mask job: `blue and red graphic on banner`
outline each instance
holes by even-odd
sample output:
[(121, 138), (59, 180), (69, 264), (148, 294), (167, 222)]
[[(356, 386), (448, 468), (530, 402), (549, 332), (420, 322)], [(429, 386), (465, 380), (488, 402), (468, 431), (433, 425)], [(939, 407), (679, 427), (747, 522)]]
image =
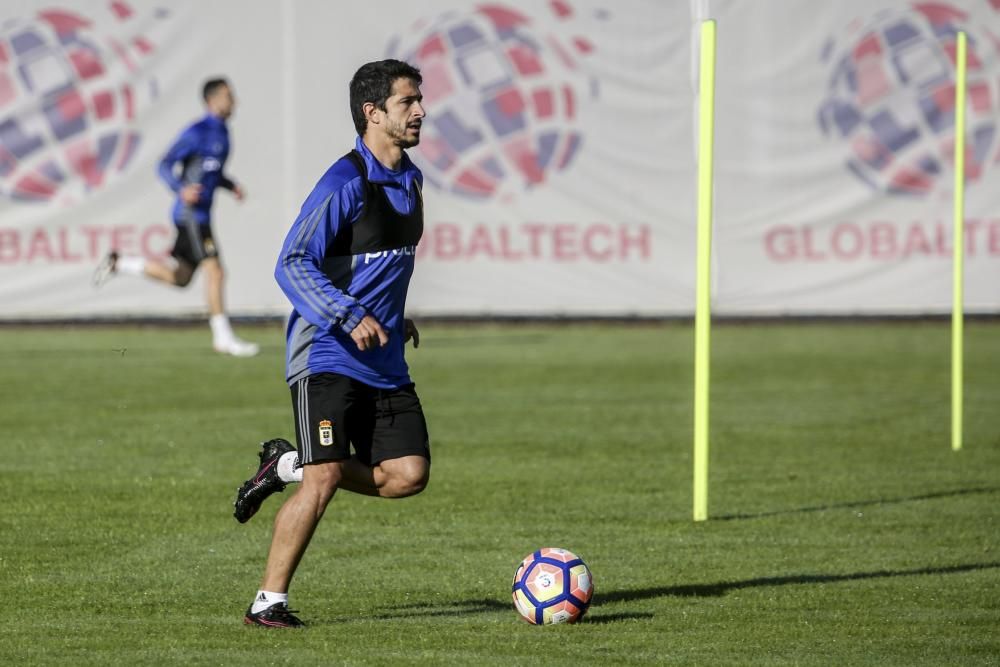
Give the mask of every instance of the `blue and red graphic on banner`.
[[(133, 129), (139, 94), (156, 97), (156, 82), (148, 79), (140, 92), (134, 82), (142, 80), (140, 62), (155, 49), (149, 38), (128, 28), (136, 13), (127, 3), (115, 1), (104, 6), (99, 17), (59, 8), (45, 9), (32, 16), (8, 21), (0, 25), (0, 175), (3, 185), (1, 194), (17, 202), (55, 202), (67, 194), (64, 203), (72, 204), (72, 195), (90, 193), (104, 186), (113, 174), (123, 171), (129, 165), (140, 142), (140, 134)], [(110, 30), (102, 26), (110, 22), (117, 24)]]
[[(510, 194), (540, 185), (549, 174), (567, 169), (584, 140), (579, 121), (580, 102), (597, 95), (597, 83), (580, 70), (579, 60), (593, 51), (594, 44), (582, 35), (561, 39), (523, 11), (492, 3), (467, 12), (450, 12), (431, 22), (420, 22), (407, 37), (394, 39), (387, 53), (419, 66), (424, 78), (422, 91), (430, 112), (416, 156), (429, 184), (471, 199), (490, 199), (502, 193)], [(556, 23), (571, 21), (575, 12), (568, 3), (558, 0), (542, 5)]]
[[(829, 41), (823, 49), (822, 60), (832, 66), (828, 96), (819, 109), (819, 125), (825, 134), (848, 142), (852, 156), (847, 160), (847, 168), (874, 189), (891, 194), (924, 196), (950, 180), (948, 173), (954, 151), (956, 44), (958, 30), (968, 32), (968, 113), (966, 178), (970, 183), (980, 180), (987, 169), (1000, 160), (998, 119), (999, 82), (990, 78), (984, 63), (1000, 54), (1000, 38), (985, 27), (969, 20), (968, 13), (948, 3), (916, 2), (906, 9), (881, 11), (869, 21), (857, 19), (848, 26), (844, 38)], [(999, 0), (990, 0), (995, 10), (1000, 6)]]

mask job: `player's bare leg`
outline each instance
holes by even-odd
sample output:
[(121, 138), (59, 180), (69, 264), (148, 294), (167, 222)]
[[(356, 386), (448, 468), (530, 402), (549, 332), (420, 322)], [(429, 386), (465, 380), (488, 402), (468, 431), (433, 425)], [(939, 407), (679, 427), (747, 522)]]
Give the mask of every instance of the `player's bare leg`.
[(171, 258), (167, 261), (154, 260), (139, 256), (124, 256), (115, 251), (111, 251), (98, 266), (94, 274), (93, 281), (95, 286), (100, 287), (118, 274), (145, 277), (174, 286), (183, 287), (189, 284), (196, 268), (186, 262)]
[(304, 466), (302, 483), (296, 491), (284, 504), (275, 517), (273, 535), (266, 566), (260, 590), (287, 593), (289, 583), (318, 524), (342, 480), (342, 462), (333, 461)]
[(102, 261), (96, 269), (93, 280), (95, 286), (102, 286), (113, 277), (120, 274), (145, 277), (174, 286), (183, 287), (190, 283), (196, 268), (186, 262), (174, 259), (164, 261), (149, 259), (139, 256), (124, 256), (115, 251), (111, 251)]
[(259, 351), (259, 345), (239, 339), (232, 330), (228, 317), (225, 313), (223, 295), (225, 274), (221, 263), (218, 257), (207, 257), (201, 263), (202, 270), (205, 277), (206, 300), (210, 316), (210, 324), (213, 335), (213, 346), (216, 351), (237, 356), (255, 356)]
[(196, 269), (186, 262), (178, 260), (170, 263), (156, 260), (146, 260), (143, 268), (143, 272), (146, 277), (168, 284), (180, 287), (186, 287), (190, 282)]
[(261, 586), (253, 602), (244, 616), (244, 623), (257, 626), (286, 628), (304, 626), (288, 607), (288, 589), (292, 578), (327, 506), (334, 496), (341, 479), (341, 464), (337, 461), (308, 465), (304, 471), (302, 484), (281, 508), (275, 518), (272, 538)]
[(430, 467), (429, 461), (424, 457), (417, 454), (386, 460), (375, 466), (369, 466), (353, 457), (342, 464), (343, 475), (339, 486), (346, 490), (365, 495), (389, 498), (402, 498), (418, 494), (425, 488), (429, 479)]
[[(372, 497), (401, 498), (419, 494), (428, 484), (430, 468), (429, 462), (424, 456), (412, 455), (386, 460), (375, 466), (366, 465), (355, 457), (341, 462), (341, 478), (337, 488)], [(304, 468), (299, 465), (298, 453), (287, 440), (278, 438), (263, 443), (259, 457), (261, 462), (256, 474), (239, 487), (234, 505), (234, 517), (241, 523), (248, 521), (259, 509), (262, 503), (273, 494), (284, 490), (287, 484), (303, 482)]]
[(210, 315), (224, 314), (223, 300), (224, 271), (220, 261), (216, 256), (203, 260), (202, 265), (206, 283), (205, 287), (206, 291), (206, 299)]

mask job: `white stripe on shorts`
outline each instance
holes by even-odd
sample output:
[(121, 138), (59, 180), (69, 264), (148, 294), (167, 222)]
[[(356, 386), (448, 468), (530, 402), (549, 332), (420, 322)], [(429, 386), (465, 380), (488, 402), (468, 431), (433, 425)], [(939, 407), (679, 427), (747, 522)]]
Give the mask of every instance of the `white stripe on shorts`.
[(308, 376), (298, 381), (298, 414), (302, 453), (302, 463), (310, 463), (312, 459), (311, 430), (308, 411), (309, 402), (308, 399)]

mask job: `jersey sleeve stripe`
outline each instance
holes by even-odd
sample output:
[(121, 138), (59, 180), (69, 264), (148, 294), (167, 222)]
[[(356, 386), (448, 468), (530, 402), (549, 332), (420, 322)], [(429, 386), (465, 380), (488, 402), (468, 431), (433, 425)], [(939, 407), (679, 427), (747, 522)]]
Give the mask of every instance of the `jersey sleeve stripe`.
[(327, 319), (330, 327), (343, 318), (344, 307), (338, 305), (336, 310), (332, 309), (322, 289), (304, 268), (303, 263), (309, 261), (306, 249), (309, 240), (315, 233), (332, 199), (332, 194), (302, 223), (298, 234), (288, 251), (282, 258), (282, 267), (288, 280), (305, 303), (313, 308), (317, 314)]

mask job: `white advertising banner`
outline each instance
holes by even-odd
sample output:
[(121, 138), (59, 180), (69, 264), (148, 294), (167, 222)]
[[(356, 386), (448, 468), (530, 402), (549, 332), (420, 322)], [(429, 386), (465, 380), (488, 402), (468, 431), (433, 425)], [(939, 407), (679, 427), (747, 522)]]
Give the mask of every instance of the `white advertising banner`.
[(966, 31), (969, 39), (966, 151), (966, 305), (970, 310), (995, 312), (1000, 304), (1000, 67), (1000, 2), (989, 0), (954, 2), (917, 2), (882, 0), (823, 3), (773, 0), (763, 3), (732, 0), (711, 2), (711, 14), (718, 22), (716, 233), (716, 297), (720, 311), (744, 313), (901, 313), (948, 312), (952, 296), (952, 222), (956, 31)]
[(172, 195), (156, 177), (157, 163), (180, 131), (201, 115), (202, 81), (222, 74), (233, 83), (238, 106), (229, 123), (233, 148), (225, 171), (247, 191), (244, 203), (218, 192), (212, 224), (227, 274), (227, 308), (237, 315), (280, 315), (289, 307), (271, 277), (280, 243), (314, 182), (354, 143), (347, 84), (359, 64), (390, 56), (421, 67), (427, 119), (413, 158), (425, 173), (425, 227), (409, 302), (414, 315), (687, 315), (693, 311), (695, 238), (695, 26), (702, 17), (719, 21), (713, 307), (720, 314), (940, 313), (950, 309), (952, 164), (956, 30), (969, 33), (966, 219), (966, 301), (969, 311), (992, 312), (1000, 306), (1000, 0), (929, 2), (872, 0), (820, 3), (797, 0), (659, 1), (535, 0), (382, 2), (377, 10), (336, 2), (28, 0), (5, 3), (0, 15), (0, 318), (183, 315), (204, 312), (202, 287), (169, 288), (122, 276), (95, 290), (89, 276), (109, 249), (164, 258), (173, 246)]

